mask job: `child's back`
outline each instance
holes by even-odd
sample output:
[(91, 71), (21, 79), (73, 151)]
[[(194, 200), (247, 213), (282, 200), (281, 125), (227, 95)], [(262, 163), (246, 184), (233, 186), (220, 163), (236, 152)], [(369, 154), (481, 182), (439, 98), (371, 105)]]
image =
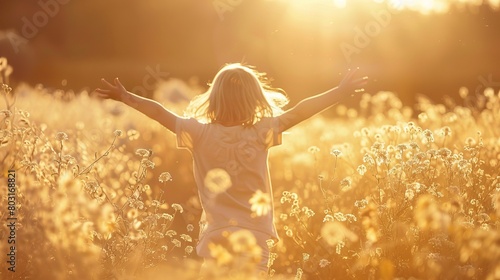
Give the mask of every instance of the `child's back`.
[[(229, 233), (243, 228), (252, 232), (264, 255), (260, 260), (260, 270), (266, 269), (268, 251), (265, 246), (268, 239), (278, 239), (277, 233), (273, 220), (272, 192), (268, 167), (268, 148), (281, 143), (278, 118), (264, 118), (254, 125), (248, 126), (231, 126), (227, 127), (220, 124), (202, 124), (194, 119), (183, 119), (177, 122), (177, 136), (178, 146), (187, 148), (192, 152), (194, 163), (194, 176), (198, 189), (201, 203), (204, 211), (200, 223), (200, 239), (197, 249), (198, 255), (207, 259), (212, 258), (209, 243), (215, 244)], [(264, 202), (256, 208), (252, 204), (251, 198), (256, 197)]]
[[(272, 194), (267, 161), (269, 147), (280, 144), (281, 140), (277, 118), (265, 118), (251, 126), (233, 126), (227, 127), (220, 124), (202, 124), (193, 119), (185, 119), (177, 122), (177, 136), (178, 146), (187, 148), (191, 151), (194, 161), (194, 176), (198, 187), (200, 198), (206, 217), (200, 222), (207, 225), (203, 230), (207, 232), (225, 227), (234, 226), (255, 230), (268, 234), (270, 238), (277, 238), (276, 230), (273, 223)], [(269, 199), (268, 211), (253, 213), (250, 199), (259, 191)]]
[[(273, 218), (273, 198), (268, 167), (268, 149), (281, 143), (281, 132), (325, 109), (336, 103), (340, 98), (339, 93), (350, 93), (366, 83), (366, 78), (353, 80), (355, 71), (349, 72), (339, 86), (317, 95), (303, 100), (282, 114), (280, 108), (288, 102), (287, 98), (279, 92), (271, 91), (262, 75), (250, 68), (239, 64), (228, 64), (217, 73), (208, 91), (193, 100), (187, 110), (188, 118), (181, 118), (154, 101), (127, 92), (117, 78), (113, 85), (103, 80), (108, 89), (96, 89), (103, 97), (118, 100), (137, 109), (158, 122), (177, 135), (177, 146), (191, 150), (194, 163), (194, 174), (203, 210), (203, 215), (200, 225), (200, 240), (197, 247), (198, 254), (208, 260), (214, 257), (214, 247), (224, 243), (224, 239), (232, 238), (231, 233), (246, 231), (251, 235), (235, 234), (255, 246), (259, 254), (258, 258), (251, 257), (259, 271), (267, 271), (267, 261), (270, 255), (265, 240), (278, 238)], [(238, 253), (246, 254), (244, 250)]]

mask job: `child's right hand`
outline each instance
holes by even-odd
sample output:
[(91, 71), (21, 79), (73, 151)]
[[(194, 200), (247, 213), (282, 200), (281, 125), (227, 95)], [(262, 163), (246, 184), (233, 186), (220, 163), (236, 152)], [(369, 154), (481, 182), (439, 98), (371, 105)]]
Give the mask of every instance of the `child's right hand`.
[(110, 83), (106, 80), (103, 77), (101, 80), (104, 85), (104, 89), (99, 88), (95, 89), (95, 93), (96, 92), (98, 97), (106, 99), (112, 99), (118, 101), (122, 101), (124, 97), (128, 94), (128, 92), (125, 88), (120, 82), (118, 78), (114, 78), (114, 85)]
[(338, 86), (341, 90), (349, 92), (363, 92), (364, 90), (363, 86), (367, 85), (368, 77), (365, 76), (361, 78), (353, 78), (355, 77), (355, 73), (360, 69), (358, 68), (354, 68), (356, 69), (350, 69)]

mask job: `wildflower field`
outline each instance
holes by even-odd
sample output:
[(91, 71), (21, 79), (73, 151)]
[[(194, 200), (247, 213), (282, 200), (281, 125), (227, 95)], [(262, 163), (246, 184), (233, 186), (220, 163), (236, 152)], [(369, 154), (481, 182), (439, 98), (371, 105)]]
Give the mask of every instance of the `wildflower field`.
[[(436, 104), (422, 96), (412, 108), (404, 106), (395, 93), (383, 92), (363, 95), (358, 110), (339, 105), (333, 109), (335, 117), (316, 116), (283, 134), (283, 145), (272, 149), (270, 159), (276, 221), (281, 240), (275, 244), (271, 241), (270, 279), (500, 279), (500, 93), (488, 89), (476, 95), (463, 88), (441, 104)], [(200, 263), (195, 252), (201, 211), (192, 175), (192, 161), (187, 151), (177, 149), (174, 135), (136, 111), (116, 102), (97, 100), (85, 92), (79, 94), (23, 85), (11, 88), (7, 84), (8, 68), (4, 60), (0, 65), (3, 76), (0, 103), (1, 220), (0, 235), (1, 268), (0, 279), (196, 279)], [(238, 267), (243, 265), (227, 257), (230, 250), (251, 250), (254, 243), (243, 236), (238, 240), (230, 240), (227, 248), (217, 248), (213, 253), (221, 263)], [(247, 279), (242, 268), (227, 275), (214, 267), (213, 279)], [(9, 174), (15, 174), (15, 189), (7, 189)], [(10, 257), (11, 239), (15, 239), (15, 262)], [(6, 211), (13, 196), (15, 200), (15, 212)], [(15, 230), (9, 227), (7, 219), (15, 215)], [(165, 82), (164, 88), (174, 87), (173, 83)], [(256, 204), (269, 202), (256, 199)], [(183, 108), (171, 108), (180, 113)], [(160, 100), (170, 109), (168, 102)]]

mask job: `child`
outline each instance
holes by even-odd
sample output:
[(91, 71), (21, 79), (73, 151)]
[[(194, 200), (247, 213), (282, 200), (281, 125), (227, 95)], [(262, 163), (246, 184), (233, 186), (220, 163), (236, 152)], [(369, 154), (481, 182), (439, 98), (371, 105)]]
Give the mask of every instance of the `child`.
[[(217, 73), (207, 92), (193, 99), (187, 109), (187, 118), (180, 117), (166, 109), (159, 103), (128, 92), (116, 77), (113, 85), (102, 78), (105, 89), (95, 89), (99, 96), (119, 101), (140, 111), (176, 134), (178, 147), (186, 148), (191, 152), (194, 162), (194, 175), (203, 209), (203, 213), (200, 224), (200, 237), (196, 252), (208, 262), (213, 259), (215, 249), (234, 233), (239, 232), (238, 236), (245, 236), (244, 232), (251, 232), (249, 244), (255, 244), (258, 257), (254, 258), (258, 272), (267, 272), (268, 267), (269, 249), (265, 242), (269, 239), (278, 239), (273, 217), (272, 191), (268, 167), (268, 148), (281, 144), (281, 133), (302, 121), (333, 105), (345, 95), (357, 91), (362, 91), (361, 87), (366, 83), (366, 78), (354, 79), (355, 70), (349, 72), (338, 86), (318, 95), (304, 99), (292, 108), (284, 112), (279, 109), (289, 101), (284, 95), (270, 88), (263, 75), (250, 67), (239, 64), (228, 64)], [(259, 200), (265, 205), (256, 205)]]

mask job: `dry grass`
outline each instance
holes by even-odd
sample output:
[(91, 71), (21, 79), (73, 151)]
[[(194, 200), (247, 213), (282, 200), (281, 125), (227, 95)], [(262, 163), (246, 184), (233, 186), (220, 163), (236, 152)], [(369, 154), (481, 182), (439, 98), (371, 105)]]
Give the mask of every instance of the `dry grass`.
[[(271, 279), (500, 279), (500, 235), (499, 227), (500, 205), (500, 96), (487, 89), (483, 104), (473, 107), (456, 104), (435, 104), (421, 98), (415, 109), (403, 107), (395, 95), (387, 92), (363, 96), (359, 111), (338, 106), (335, 120), (316, 117), (290, 130), (284, 137), (284, 144), (272, 150), (270, 161), (275, 198), (276, 219), (281, 241), (272, 245)], [(189, 154), (176, 150), (173, 135), (140, 114), (117, 103), (97, 101), (82, 93), (49, 92), (45, 89), (20, 86), (13, 90), (4, 85), (0, 92), (3, 100), (0, 115), (0, 158), (3, 177), (9, 169), (16, 169), (17, 183), (18, 247), (16, 273), (9, 272), (3, 260), (0, 279), (189, 279), (196, 279), (200, 265), (194, 253), (200, 211), (192, 178)], [(7, 227), (2, 222), (0, 252), (7, 253)], [(0, 189), (2, 210), (7, 206), (7, 189)], [(227, 279), (248, 279), (241, 275), (224, 273)], [(212, 277), (222, 278), (220, 270), (214, 269)], [(218, 256), (227, 258), (227, 254), (219, 249)], [(6, 212), (1, 210), (2, 221), (6, 219)], [(226, 263), (234, 265), (238, 261), (230, 259)]]

